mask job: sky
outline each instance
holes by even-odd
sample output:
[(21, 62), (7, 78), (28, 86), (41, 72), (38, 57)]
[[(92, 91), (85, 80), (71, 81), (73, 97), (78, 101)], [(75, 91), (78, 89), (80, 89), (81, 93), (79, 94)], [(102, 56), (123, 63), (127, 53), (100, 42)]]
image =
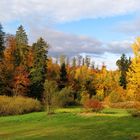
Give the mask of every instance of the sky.
[(39, 37), (43, 37), (50, 45), (49, 54), (54, 57), (64, 54), (70, 57), (75, 56), (79, 54), (85, 55), (89, 55), (95, 63), (95, 65), (101, 66), (103, 62), (107, 65), (107, 68), (113, 70), (117, 68), (115, 64), (116, 60), (120, 58), (121, 54), (124, 53), (128, 56), (133, 56), (131, 46), (134, 41), (135, 41), (136, 37), (140, 36), (140, 0), (88, 0), (90, 1), (82, 0), (22, 0), (0, 0), (0, 21), (6, 33), (10, 33), (15, 34), (18, 27), (22, 24), (27, 32), (30, 44), (36, 41)]

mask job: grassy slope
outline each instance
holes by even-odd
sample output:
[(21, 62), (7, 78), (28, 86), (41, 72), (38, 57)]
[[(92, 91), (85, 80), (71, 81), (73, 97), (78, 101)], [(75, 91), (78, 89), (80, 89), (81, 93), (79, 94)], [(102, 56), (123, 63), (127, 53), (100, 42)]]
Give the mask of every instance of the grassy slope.
[(127, 114), (128, 113), (124, 110), (112, 109), (103, 110), (105, 112), (100, 115), (96, 114), (90, 115), (81, 115), (77, 112), (80, 112), (80, 109), (74, 108), (76, 109), (66, 109), (58, 110), (56, 114), (51, 116), (47, 116), (45, 112), (27, 114), (27, 115), (16, 116), (4, 117), (0, 117), (0, 138), (1, 140), (10, 139), (10, 140), (17, 139), (21, 140), (24, 139), (29, 140), (33, 139), (38, 140), (36, 139), (42, 140), (40, 139), (49, 140), (103, 140), (131, 140), (135, 139), (140, 138), (140, 118), (133, 118)]

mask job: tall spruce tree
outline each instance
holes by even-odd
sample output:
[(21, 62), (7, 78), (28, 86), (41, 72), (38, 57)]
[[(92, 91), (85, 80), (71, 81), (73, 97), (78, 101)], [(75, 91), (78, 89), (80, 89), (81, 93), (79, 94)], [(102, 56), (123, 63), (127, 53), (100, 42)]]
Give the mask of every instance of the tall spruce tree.
[(19, 27), (16, 32), (16, 38), (15, 36), (16, 40), (16, 48), (17, 46), (16, 51), (16, 62), (18, 67), (20, 64), (26, 65), (26, 58), (28, 51), (28, 40), (27, 35), (22, 25), (20, 26)]
[(44, 88), (43, 88), (46, 77), (47, 71), (47, 59), (48, 47), (49, 47), (47, 43), (45, 42), (43, 38), (39, 38), (37, 42), (33, 44), (32, 48), (33, 52), (33, 58), (34, 56), (33, 62), (33, 66), (30, 71), (30, 81), (31, 79), (30, 94), (31, 96), (40, 100), (41, 100), (43, 94)]
[(121, 73), (120, 77), (120, 81), (118, 82), (120, 82), (120, 86), (122, 86), (125, 90), (126, 88), (127, 82), (126, 78), (126, 74), (131, 63), (130, 57), (128, 60), (127, 57), (126, 58), (125, 54), (122, 54), (121, 58), (118, 60), (117, 60), (116, 64), (118, 67)]
[(59, 89), (61, 89), (65, 87), (68, 81), (67, 74), (67, 72), (65, 63), (62, 63), (60, 70), (60, 78), (59, 85)]
[(5, 71), (5, 66), (3, 62), (4, 52), (5, 47), (4, 42), (5, 33), (3, 32), (3, 28), (1, 24), (0, 25), (0, 94), (3, 94), (5, 91), (5, 82), (6, 84), (5, 80), (6, 82), (5, 77), (5, 73), (6, 69)]
[(5, 33), (3, 32), (3, 28), (1, 24), (0, 25), (0, 60), (2, 60), (3, 56), (4, 48), (5, 50), (4, 41)]

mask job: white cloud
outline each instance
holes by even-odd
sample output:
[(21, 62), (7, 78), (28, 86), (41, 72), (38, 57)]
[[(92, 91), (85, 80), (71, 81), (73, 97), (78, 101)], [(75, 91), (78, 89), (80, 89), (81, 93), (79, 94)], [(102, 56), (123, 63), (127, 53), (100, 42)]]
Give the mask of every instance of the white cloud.
[(36, 40), (41, 36), (51, 45), (50, 52), (51, 54), (55, 55), (66, 54), (70, 56), (76, 55), (76, 54), (84, 52), (85, 53), (89, 53), (100, 54), (104, 53), (105, 49), (102, 45), (102, 42), (94, 38), (92, 38), (84, 36), (80, 36), (72, 34), (70, 34), (54, 30), (55, 29), (45, 28), (40, 29), (36, 28), (32, 28), (32, 26), (30, 32), (29, 36), (32, 36), (33, 40), (30, 41), (32, 42)]
[(124, 21), (120, 23), (119, 24), (117, 27), (117, 31), (127, 34), (131, 35), (135, 35), (135, 36), (140, 34), (140, 17), (137, 17), (133, 20), (125, 22), (127, 21)]
[(121, 41), (112, 41), (106, 44), (108, 47), (107, 52), (110, 52), (116, 54), (128, 53), (132, 52), (132, 50), (131, 46), (133, 42), (132, 40), (123, 40)]
[(15, 19), (23, 20), (23, 21), (31, 19), (47, 20), (57, 22), (66, 22), (83, 19), (91, 18), (108, 17), (113, 16), (126, 14), (140, 10), (140, 1), (138, 0), (92, 0), (88, 1), (82, 0), (21, 0), (0, 0), (0, 21), (9, 21)]
[(71, 34), (69, 34), (49, 28), (34, 28), (31, 25), (30, 30), (31, 28), (29, 36), (32, 36), (33, 40), (30, 41), (32, 42), (36, 40), (41, 36), (51, 45), (51, 48), (49, 52), (53, 55), (57, 55), (64, 54), (71, 56), (81, 53), (89, 53), (95, 55), (100, 55), (100, 57), (106, 53), (119, 54), (119, 55), (123, 53), (130, 53), (132, 52), (131, 45), (133, 42), (133, 40), (127, 39), (129, 40), (116, 41), (104, 42), (95, 38), (88, 37), (86, 36), (82, 36)]

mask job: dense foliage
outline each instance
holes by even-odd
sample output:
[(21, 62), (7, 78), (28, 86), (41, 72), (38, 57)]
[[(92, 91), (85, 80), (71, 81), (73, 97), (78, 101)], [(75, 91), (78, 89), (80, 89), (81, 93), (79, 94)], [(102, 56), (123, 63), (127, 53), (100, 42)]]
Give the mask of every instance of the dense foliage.
[(104, 63), (101, 68), (95, 68), (94, 62), (92, 62), (89, 56), (84, 57), (80, 55), (76, 56), (71, 59), (64, 55), (60, 55), (60, 58), (55, 59), (48, 55), (49, 44), (42, 38), (39, 38), (36, 42), (31, 45), (28, 44), (28, 38), (26, 32), (22, 25), (18, 28), (15, 35), (7, 35), (5, 38), (5, 34), (2, 29), (2, 27), (0, 24), (0, 95), (14, 96), (18, 96), (31, 97), (40, 100), (43, 104), (47, 106), (49, 111), (54, 107), (54, 101), (58, 106), (65, 107), (77, 104), (82, 104), (84, 105), (86, 101), (89, 101), (89, 104), (93, 105), (92, 100), (93, 98), (101, 102), (108, 103), (116, 103), (130, 101), (140, 101), (140, 39), (139, 37), (132, 46), (135, 55), (133, 59), (127, 58), (124, 53), (116, 63), (119, 69), (112, 71), (107, 69)]

